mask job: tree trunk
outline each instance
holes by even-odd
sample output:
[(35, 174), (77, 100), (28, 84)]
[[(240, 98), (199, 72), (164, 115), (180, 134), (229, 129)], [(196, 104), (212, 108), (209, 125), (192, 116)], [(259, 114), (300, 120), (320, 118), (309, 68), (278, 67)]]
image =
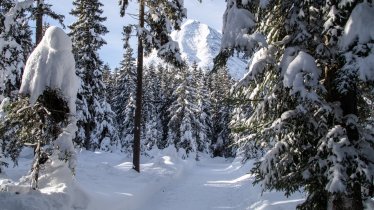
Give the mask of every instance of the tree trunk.
[[(138, 172), (140, 172), (140, 146), (141, 128), (140, 130), (141, 125), (142, 113), (141, 114), (142, 108), (142, 83), (143, 75), (142, 77), (143, 71), (143, 50), (142, 39), (141, 34), (138, 34), (138, 47), (137, 70), (137, 83), (136, 102), (135, 117), (134, 122), (135, 126), (134, 131), (133, 157), (133, 169), (137, 171)], [(139, 28), (144, 28), (144, 0), (140, 0), (139, 3)]]
[(36, 46), (40, 43), (40, 42), (43, 36), (43, 14), (41, 0), (37, 0), (37, 11), (35, 19), (36, 19), (36, 38), (35, 36)]
[(40, 167), (41, 149), (41, 143), (39, 139), (36, 145), (36, 149), (35, 147), (34, 153), (35, 157), (34, 156), (34, 161), (31, 171), (32, 169), (32, 175), (31, 186), (34, 190), (38, 189), (38, 183)]

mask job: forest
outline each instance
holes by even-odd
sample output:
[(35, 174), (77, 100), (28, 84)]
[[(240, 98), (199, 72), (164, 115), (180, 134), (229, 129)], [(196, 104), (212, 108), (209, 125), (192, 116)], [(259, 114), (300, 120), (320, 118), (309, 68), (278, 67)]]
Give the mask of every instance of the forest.
[[(113, 1), (91, 0), (76, 0), (65, 2), (72, 8), (69, 14), (60, 14), (53, 9), (54, 0), (0, 0), (0, 210), (53, 209), (86, 209), (90, 210), (149, 209), (235, 209), (276, 210), (287, 209), (310, 210), (353, 210), (374, 209), (374, 2), (370, 0), (228, 0), (217, 3), (210, 0), (117, 0)], [(123, 54), (115, 67), (103, 58), (102, 48), (107, 45), (106, 36), (110, 28), (103, 10), (104, 5), (116, 5), (115, 13), (122, 17), (114, 23), (122, 27), (121, 40), (115, 40)], [(202, 10), (211, 10), (206, 3), (224, 5), (223, 18), (212, 21), (222, 21), (222, 30), (218, 31), (205, 23), (190, 19), (187, 1), (197, 1)], [(66, 24), (66, 16), (72, 17), (75, 22)], [(111, 52), (105, 52), (105, 58), (111, 57)]]

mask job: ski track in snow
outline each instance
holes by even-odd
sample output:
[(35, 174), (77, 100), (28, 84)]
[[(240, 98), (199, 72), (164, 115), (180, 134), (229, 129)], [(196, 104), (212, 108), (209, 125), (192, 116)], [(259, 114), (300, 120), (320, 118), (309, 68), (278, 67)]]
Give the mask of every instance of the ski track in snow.
[(96, 210), (186, 210), (231, 209), (282, 210), (295, 209), (296, 205), (302, 201), (301, 193), (289, 198), (284, 197), (282, 193), (276, 192), (266, 192), (261, 195), (261, 189), (259, 185), (252, 186), (253, 176), (247, 173), (251, 167), (251, 163), (242, 166), (238, 160), (233, 162), (220, 158), (204, 158), (197, 162), (193, 159), (185, 160), (166, 155), (160, 155), (152, 159), (147, 158), (141, 166), (141, 174), (137, 173), (131, 169), (132, 165), (129, 159), (124, 158), (123, 154), (95, 153), (85, 152), (79, 156), (77, 178), (78, 182), (91, 198), (89, 209)]

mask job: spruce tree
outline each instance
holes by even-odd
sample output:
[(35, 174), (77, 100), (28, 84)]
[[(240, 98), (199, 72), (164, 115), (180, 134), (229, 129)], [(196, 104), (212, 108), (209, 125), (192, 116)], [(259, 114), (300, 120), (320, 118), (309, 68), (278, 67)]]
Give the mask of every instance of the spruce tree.
[(90, 150), (94, 150), (100, 148), (102, 141), (107, 138), (111, 138), (115, 139), (116, 134), (114, 124), (112, 119), (114, 115), (105, 97), (105, 87), (102, 76), (103, 72), (103, 63), (99, 57), (98, 50), (107, 42), (101, 37), (108, 32), (107, 28), (102, 23), (107, 19), (101, 16), (103, 12), (101, 8), (103, 5), (97, 0), (90, 1), (88, 0), (76, 0), (72, 3), (75, 7), (70, 14), (79, 18), (69, 27), (71, 30), (70, 35), (73, 42), (73, 51), (75, 56), (77, 73), (82, 81), (82, 86), (78, 94), (78, 132), (75, 141), (77, 144)]
[(31, 8), (33, 1), (16, 2), (5, 0), (0, 3), (0, 10), (2, 11), (0, 15), (0, 100), (3, 100), (5, 97), (9, 97), (13, 102), (16, 98), (20, 86), (23, 69), (27, 59), (32, 50), (31, 29), (27, 23), (26, 11)]
[(160, 110), (160, 114), (162, 130), (162, 138), (157, 140), (157, 144), (159, 149), (163, 149), (167, 147), (168, 145), (168, 136), (170, 116), (168, 110), (174, 100), (175, 95), (173, 95), (174, 90), (177, 88), (177, 80), (176, 75), (179, 75), (177, 74), (173, 74), (169, 68), (168, 67), (164, 67), (161, 65), (157, 66), (158, 71), (158, 75), (160, 76), (161, 83)]
[[(372, 143), (373, 139), (371, 131), (366, 128), (368, 124), (365, 116), (359, 114), (357, 110), (365, 110), (368, 104), (357, 101), (364, 101), (360, 91), (364, 92), (372, 77), (360, 77), (367, 69), (361, 65), (370, 55), (370, 51), (365, 51), (373, 40), (369, 39), (360, 40), (360, 35), (348, 35), (354, 27), (348, 17), (359, 25), (364, 21), (359, 18), (362, 11), (369, 10), (371, 3), (363, 3), (343, 1), (269, 1), (265, 6), (254, 2), (248, 2), (258, 13), (257, 31), (262, 33), (268, 37), (268, 46), (257, 49), (250, 62), (248, 75), (238, 83), (236, 90), (242, 87), (242, 100), (251, 102), (254, 111), (245, 119), (241, 119), (241, 125), (238, 130), (246, 135), (238, 142), (239, 148), (248, 151), (247, 145), (253, 145), (267, 152), (264, 157), (257, 161), (252, 171), (256, 177), (256, 183), (261, 182), (265, 189), (284, 190), (287, 196), (303, 187), (308, 196), (305, 202), (297, 207), (301, 209), (337, 209), (363, 209), (363, 200), (371, 196), (370, 190), (373, 185), (370, 180), (373, 175), (372, 165), (374, 161), (370, 154), (373, 150)], [(373, 14), (367, 11), (362, 14)], [(355, 42), (349, 38), (354, 36)], [(344, 27), (345, 32), (341, 33)], [(321, 16), (325, 22), (321, 21)]]
[(205, 153), (209, 153), (209, 146), (211, 145), (212, 135), (212, 129), (211, 106), (211, 102), (209, 97), (208, 82), (206, 75), (201, 68), (197, 68), (197, 64), (193, 64), (191, 69), (195, 82), (194, 87), (196, 90), (196, 97), (195, 101), (197, 108), (195, 114), (197, 119), (198, 119), (193, 129), (196, 136), (197, 146), (197, 151)]
[(197, 115), (198, 111), (198, 107), (196, 103), (197, 94), (194, 86), (195, 80), (194, 82), (193, 74), (187, 68), (183, 68), (180, 72), (178, 80), (179, 84), (175, 90), (174, 89), (173, 98), (175, 99), (168, 110), (169, 111), (170, 119), (168, 126), (169, 127), (168, 136), (168, 145), (174, 145), (177, 150), (183, 150), (185, 153), (185, 157), (194, 154), (197, 160), (199, 156), (198, 153), (204, 150), (198, 150), (204, 148), (204, 146), (198, 142), (198, 134), (196, 131), (197, 126), (200, 122), (200, 116)]
[(134, 93), (130, 93), (129, 97), (125, 104), (124, 105), (122, 113), (123, 113), (123, 118), (120, 122), (120, 128), (119, 133), (121, 145), (121, 150), (127, 153), (131, 153), (133, 149), (134, 135), (134, 126), (135, 106), (135, 98)]
[[(212, 139), (210, 147), (213, 156), (230, 157), (235, 156), (235, 148), (233, 145), (233, 138), (231, 132), (230, 125), (231, 117), (233, 110), (233, 106), (230, 101), (230, 90), (232, 86), (232, 81), (227, 72), (227, 69), (223, 68), (219, 68), (215, 73), (211, 75), (210, 84), (210, 95), (209, 95), (211, 103), (212, 132)], [(246, 110), (242, 112), (242, 109), (240, 113), (244, 113)]]
[(61, 26), (65, 28), (65, 25), (63, 24), (64, 16), (56, 13), (51, 9), (52, 5), (44, 2), (44, 0), (36, 0), (36, 2), (35, 6), (31, 8), (32, 17), (35, 21), (36, 25), (35, 32), (35, 40), (36, 46), (40, 42), (44, 34), (43, 25), (43, 16), (47, 15), (49, 17), (59, 22)]
[(144, 120), (143, 124), (144, 128), (143, 139), (145, 149), (149, 150), (157, 147), (157, 142), (161, 140), (162, 138), (161, 108), (162, 99), (161, 76), (155, 67), (152, 65), (145, 69), (144, 85), (145, 83), (144, 92), (144, 107), (143, 105)]
[[(164, 0), (157, 1), (149, 0), (138, 0), (139, 8), (139, 24), (137, 25), (138, 37), (137, 75), (136, 107), (135, 116), (135, 128), (133, 154), (133, 169), (140, 173), (140, 150), (141, 130), (142, 110), (143, 86), (142, 82), (143, 78), (143, 61), (144, 53), (149, 53), (154, 49), (158, 50), (158, 56), (169, 62), (179, 66), (183, 64), (179, 51), (178, 44), (174, 41), (173, 41), (169, 35), (172, 28), (179, 29), (182, 22), (182, 19), (186, 17), (186, 11), (183, 7), (183, 1), (177, 0), (168, 1)], [(120, 0), (119, 3), (121, 16), (124, 16), (129, 3), (129, 0)]]
[(128, 138), (133, 138), (134, 115), (136, 82), (136, 70), (135, 59), (131, 56), (133, 56), (133, 50), (130, 45), (129, 41), (131, 33), (131, 27), (124, 27), (123, 29), (124, 53), (117, 75), (115, 75), (115, 87), (112, 105), (113, 109), (116, 114), (116, 119), (118, 126), (118, 131), (121, 143), (122, 150), (130, 152), (131, 151), (131, 146), (130, 142), (134, 142)]

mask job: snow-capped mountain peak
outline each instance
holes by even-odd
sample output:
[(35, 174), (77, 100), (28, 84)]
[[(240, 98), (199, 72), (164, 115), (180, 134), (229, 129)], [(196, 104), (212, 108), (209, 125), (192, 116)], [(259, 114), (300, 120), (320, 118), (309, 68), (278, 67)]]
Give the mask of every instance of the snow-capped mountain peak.
[[(179, 45), (181, 52), (183, 58), (190, 64), (195, 62), (200, 68), (208, 70), (213, 68), (213, 60), (220, 51), (222, 35), (221, 33), (205, 24), (201, 23), (198, 21), (189, 19), (181, 26), (181, 30), (172, 32), (171, 36)], [(245, 73), (246, 62), (236, 57), (233, 57), (228, 60), (228, 66), (230, 75), (235, 79), (239, 80)], [(148, 65), (157, 63), (161, 62), (156, 53), (155, 52), (148, 56), (145, 60), (145, 64)]]

